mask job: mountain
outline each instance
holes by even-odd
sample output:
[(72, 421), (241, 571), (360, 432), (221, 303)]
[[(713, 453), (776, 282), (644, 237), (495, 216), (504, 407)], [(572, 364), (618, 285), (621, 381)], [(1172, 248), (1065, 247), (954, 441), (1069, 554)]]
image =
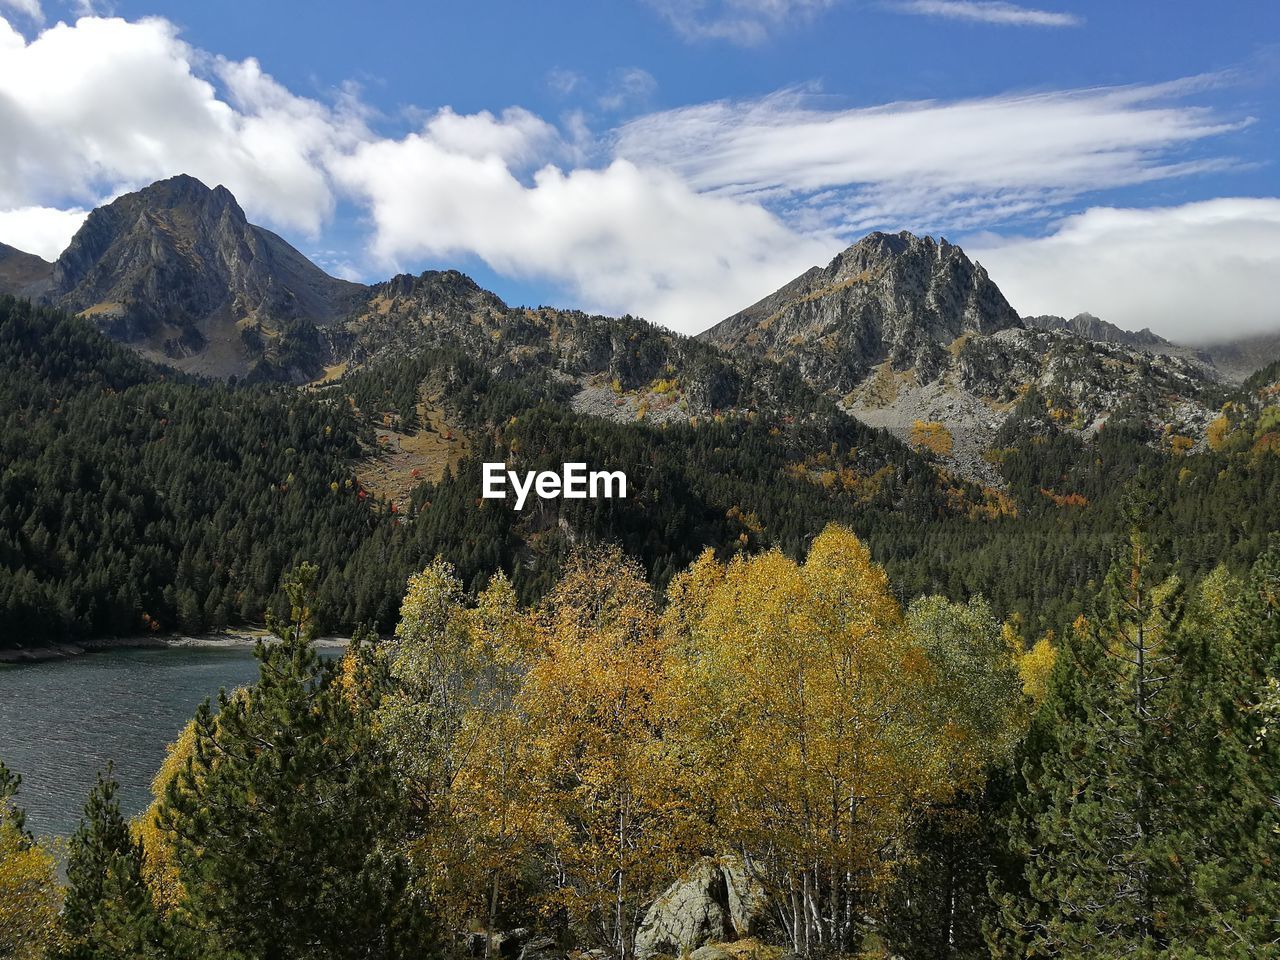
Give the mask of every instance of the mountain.
[(1174, 348), (1174, 344), (1146, 328), (1136, 332), (1125, 330), (1088, 312), (1083, 312), (1069, 319), (1053, 315), (1045, 315), (1022, 318), (1028, 328), (1069, 332), (1088, 340), (1099, 342), (1115, 343), (1156, 352), (1164, 352), (1164, 348)]
[[(152, 358), (196, 373), (295, 382), (329, 380), (442, 350), (467, 358), (499, 381), (529, 380), (576, 411), (618, 421), (676, 423), (733, 413), (806, 417), (821, 404), (840, 403), (846, 411), (911, 443), (918, 423), (940, 423), (952, 437), (938, 457), (951, 471), (991, 487), (1002, 485), (991, 459), (996, 432), (1031, 388), (1040, 391), (1066, 429), (1094, 432), (1117, 411), (1136, 412), (1161, 430), (1201, 438), (1215, 402), (1212, 376), (1201, 363), (1148, 331), (1132, 335), (1085, 313), (1071, 320), (1037, 317), (1025, 325), (984, 268), (947, 240), (876, 232), (696, 338), (683, 337), (632, 317), (610, 318), (568, 309), (512, 307), (456, 270), (401, 275), (369, 287), (331, 278), (275, 234), (249, 223), (230, 191), (179, 175), (95, 209), (54, 265), (15, 252), (6, 254), (11, 287), (92, 319), (104, 332)], [(407, 429), (419, 421), (419, 390), (400, 372), (394, 407)]]
[(945, 362), (945, 345), (966, 334), (987, 334), (1021, 326), (1021, 320), (983, 268), (950, 243), (904, 232), (894, 235), (874, 232), (836, 256), (826, 268), (813, 268), (768, 297), (700, 334), (702, 340), (729, 349), (746, 349), (773, 359), (793, 360), (808, 379), (843, 393), (863, 380), (876, 365), (886, 361), (895, 369), (916, 369), (924, 380), (933, 379)]
[(381, 361), (440, 348), (459, 352), (505, 381), (528, 377), (553, 385), (577, 410), (624, 422), (640, 419), (662, 422), (681, 421), (730, 409), (793, 409), (811, 404), (816, 393), (776, 363), (742, 353), (732, 353), (629, 316), (616, 318), (548, 307), (512, 307), (456, 270), (398, 276), (369, 288), (367, 297), (344, 322), (327, 332), (333, 356), (345, 358), (330, 374), (378, 365)]
[(38, 256), (24, 252), (0, 242), (0, 294), (23, 295), (27, 296), (38, 295), (47, 284), (52, 273), (53, 265)]
[(1229, 341), (1205, 344), (1200, 350), (1208, 355), (1215, 368), (1222, 372), (1224, 377), (1235, 382), (1243, 381), (1256, 371), (1280, 359), (1280, 332), (1247, 336)]
[(232, 194), (221, 185), (212, 189), (191, 176), (179, 175), (126, 195), (92, 212), (53, 266), (45, 300), (91, 318), (110, 336), (181, 369), (218, 376), (251, 374), (298, 380), (314, 376), (322, 360), (315, 328), (333, 324), (361, 297), (363, 286), (330, 277), (276, 234), (249, 223)]
[(952, 244), (914, 235), (873, 233), (838, 255), (825, 269), (813, 268), (765, 299), (711, 328), (701, 337), (728, 350), (762, 356), (794, 367), (815, 388), (839, 397), (845, 409), (866, 423), (886, 429), (907, 442), (919, 442), (921, 424), (939, 424), (948, 436), (937, 452), (943, 463), (960, 475), (993, 487), (1003, 485), (993, 459), (998, 431), (1032, 388), (1045, 398), (1057, 424), (1086, 436), (1118, 412), (1136, 415), (1169, 434), (1203, 437), (1215, 400), (1215, 376), (1185, 348), (1152, 349), (1160, 339), (1148, 331), (1134, 336), (1094, 317), (1020, 319), (986, 271)]

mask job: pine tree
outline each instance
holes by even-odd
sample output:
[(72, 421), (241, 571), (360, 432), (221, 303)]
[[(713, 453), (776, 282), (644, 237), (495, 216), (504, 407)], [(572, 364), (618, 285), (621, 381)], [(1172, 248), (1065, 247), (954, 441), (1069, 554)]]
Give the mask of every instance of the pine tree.
[(1054, 679), (1051, 696), (1032, 739), (1041, 745), (1023, 767), (1025, 789), (1010, 827), (1014, 851), (1024, 858), (1025, 889), (1000, 895), (1004, 923), (991, 939), (998, 956), (1050, 955), (1063, 958), (1108, 956), (1241, 958), (1266, 955), (1279, 943), (1277, 883), (1270, 876), (1278, 856), (1276, 808), (1271, 798), (1280, 768), (1272, 745), (1256, 743), (1259, 720), (1250, 708), (1266, 662), (1251, 618), (1233, 613), (1232, 589), (1224, 573), (1211, 577), (1188, 603), (1177, 580), (1158, 580), (1145, 537), (1136, 528), (1110, 574), (1095, 616), (1080, 620)]
[(284, 586), (292, 609), (288, 621), (268, 619), (280, 642), (257, 645), (260, 679), (240, 696), (221, 695), (216, 724), (208, 702), (196, 714), (194, 756), (169, 786), (159, 818), (162, 829), (171, 831), (182, 894), (176, 913), (181, 923), (198, 933), (207, 956), (255, 958), (384, 958), (432, 955), (433, 940), (425, 911), (408, 895), (409, 871), (397, 848), (404, 831), (405, 802), (370, 723), (379, 698), (378, 684), (360, 684), (354, 694), (333, 662), (323, 661), (314, 650), (311, 601), (318, 571), (305, 563)]
[(172, 957), (172, 942), (157, 911), (142, 873), (142, 849), (121, 813), (116, 795), (118, 788), (109, 764), (89, 795), (82, 821), (71, 839), (67, 867), (67, 888), (62, 918), (68, 943), (58, 955), (63, 960), (160, 960)]
[(1160, 920), (1166, 880), (1156, 819), (1163, 800), (1158, 766), (1167, 722), (1160, 697), (1170, 666), (1166, 640), (1181, 616), (1175, 587), (1157, 583), (1145, 538), (1135, 529), (1111, 570), (1094, 617), (1078, 620), (1052, 700), (1048, 749), (1025, 768), (1027, 788), (1013, 825), (1014, 844), (1026, 857), (1027, 895), (1007, 902), (1006, 925), (1012, 935), (1004, 947), (1011, 955), (1036, 954), (1075, 957), (1120, 954), (1155, 956), (1169, 944)]

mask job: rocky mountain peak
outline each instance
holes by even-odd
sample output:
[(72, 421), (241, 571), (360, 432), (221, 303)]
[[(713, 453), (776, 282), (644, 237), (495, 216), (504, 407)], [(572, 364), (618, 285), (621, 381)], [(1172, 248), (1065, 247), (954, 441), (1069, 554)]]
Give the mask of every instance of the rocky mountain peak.
[[(222, 185), (211, 188), (192, 176), (178, 175), (125, 195), (92, 212), (53, 267), (47, 300), (95, 319), (107, 333), (187, 369), (216, 375), (247, 374), (279, 345), (285, 328), (328, 326), (347, 312), (364, 287), (328, 276), (278, 235), (249, 223), (234, 195)], [(307, 375), (301, 369), (289, 375)]]
[(758, 352), (775, 359), (794, 359), (812, 381), (843, 391), (858, 383), (877, 365), (888, 360), (898, 369), (914, 368), (923, 379), (931, 379), (944, 363), (946, 347), (965, 334), (988, 334), (1023, 324), (982, 266), (971, 261), (959, 246), (905, 232), (894, 234), (873, 232), (837, 255), (826, 268), (814, 268), (763, 300), (706, 331), (701, 338), (721, 346)]

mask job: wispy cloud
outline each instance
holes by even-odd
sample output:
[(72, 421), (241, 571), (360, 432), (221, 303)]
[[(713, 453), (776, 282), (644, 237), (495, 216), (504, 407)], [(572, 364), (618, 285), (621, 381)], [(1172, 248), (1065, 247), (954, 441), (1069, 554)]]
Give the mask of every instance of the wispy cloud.
[(44, 16), (40, 0), (0, 0), (0, 10), (8, 9), (18, 13), (37, 24), (43, 24)]
[(629, 67), (613, 71), (607, 91), (597, 100), (601, 109), (612, 112), (639, 105), (645, 105), (657, 88), (657, 80), (647, 71), (638, 67)]
[[(870, 228), (964, 233), (994, 227), (1048, 237), (983, 247), (1011, 280), (1015, 306), (1053, 312), (1089, 307), (1123, 322), (1171, 307), (1146, 279), (1128, 281), (1105, 261), (1131, 264), (1135, 277), (1164, 277), (1162, 263), (1183, 264), (1188, 277), (1206, 243), (1239, 253), (1240, 270), (1201, 273), (1201, 295), (1180, 282), (1180, 297), (1206, 311), (1216, 296), (1247, 320), (1261, 308), (1235, 302), (1250, 288), (1280, 298), (1258, 270), (1277, 271), (1277, 240), (1268, 207), (1197, 209), (1144, 222), (1137, 211), (1064, 220), (1098, 191), (1226, 168), (1235, 163), (1220, 138), (1250, 122), (1195, 102), (1223, 77), (1196, 77), (1170, 83), (842, 108), (810, 92), (790, 90), (755, 100), (708, 103), (644, 115), (600, 137), (577, 111), (555, 123), (519, 107), (468, 114), (440, 106), (414, 111), (413, 129), (388, 136), (354, 90), (338, 91), (327, 102), (299, 96), (270, 76), (256, 60), (231, 61), (189, 46), (166, 20), (87, 19), (51, 27), (29, 42), (0, 17), (0, 124), (10, 136), (0, 154), (0, 240), (50, 256), (57, 253), (92, 203), (180, 171), (230, 187), (253, 220), (317, 241), (338, 211), (354, 210), (371, 229), (358, 254), (326, 253), (329, 269), (373, 279), (390, 272), (479, 258), (499, 273), (546, 284), (573, 303), (611, 313), (631, 312), (688, 332), (701, 330), (830, 256)], [(601, 91), (572, 90), (592, 103), (616, 92), (633, 111), (653, 87), (646, 74), (622, 71)], [(1164, 261), (1143, 261), (1143, 232), (1167, 230), (1173, 248)], [(1263, 258), (1225, 243), (1234, 223), (1249, 225)], [(1074, 291), (1091, 300), (1058, 304)], [(1071, 266), (1055, 273), (1046, 265), (1059, 259)]]
[(1049, 27), (1068, 27), (1082, 25), (1083, 18), (1073, 14), (1040, 10), (998, 0), (903, 0), (890, 7), (903, 13), (1001, 25)]
[(571, 94), (583, 84), (583, 77), (575, 71), (557, 67), (548, 72), (546, 80), (549, 89), (559, 96), (564, 97)]
[(656, 113), (625, 124), (616, 132), (615, 153), (639, 164), (676, 170), (697, 190), (762, 203), (787, 215), (846, 231), (888, 224), (929, 229), (970, 229), (1018, 218), (1048, 217), (1075, 198), (1088, 192), (1221, 169), (1235, 162), (1215, 151), (1189, 155), (1191, 145), (1237, 130), (1251, 121), (1185, 102), (1187, 95), (1210, 81), (1194, 78), (1172, 84), (1075, 90), (952, 101), (906, 102), (854, 109), (826, 109), (823, 97), (791, 89), (758, 100), (716, 102)]
[(722, 40), (744, 46), (754, 46), (763, 42), (780, 29), (810, 18), (833, 5), (837, 0), (645, 0), (648, 4), (667, 20), (684, 39), (691, 41)]

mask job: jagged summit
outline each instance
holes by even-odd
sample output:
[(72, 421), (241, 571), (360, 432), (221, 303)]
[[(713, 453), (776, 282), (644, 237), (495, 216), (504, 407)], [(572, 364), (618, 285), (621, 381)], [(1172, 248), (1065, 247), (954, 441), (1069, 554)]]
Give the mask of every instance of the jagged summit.
[(942, 366), (947, 345), (966, 334), (985, 334), (1021, 326), (1021, 321), (982, 266), (971, 261), (959, 246), (906, 232), (896, 234), (872, 233), (839, 254), (824, 268), (815, 267), (771, 295), (704, 332), (700, 338), (724, 347), (747, 349), (775, 359), (794, 359), (811, 380), (844, 391), (861, 381), (877, 365), (888, 359), (896, 369), (915, 368), (927, 380)]
[(188, 369), (219, 375), (250, 372), (277, 347), (286, 325), (326, 326), (342, 316), (363, 287), (329, 276), (276, 234), (250, 223), (232, 193), (223, 186), (210, 188), (195, 177), (181, 175), (157, 182), (93, 211), (53, 266), (46, 300), (93, 318), (109, 334)]

